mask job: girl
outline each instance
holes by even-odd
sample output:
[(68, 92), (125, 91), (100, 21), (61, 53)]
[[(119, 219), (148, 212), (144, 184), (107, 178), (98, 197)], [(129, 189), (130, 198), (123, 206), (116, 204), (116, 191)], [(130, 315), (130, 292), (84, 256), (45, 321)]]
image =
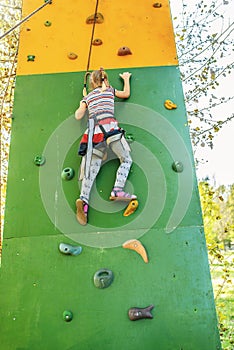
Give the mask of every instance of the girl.
[(114, 97), (127, 98), (130, 96), (130, 81), (131, 73), (125, 72), (119, 75), (123, 79), (124, 85), (123, 90), (119, 91), (110, 86), (108, 81), (108, 77), (105, 71), (101, 68), (92, 72), (90, 76), (90, 83), (92, 91), (81, 100), (79, 108), (75, 111), (75, 118), (78, 120), (82, 119), (87, 109), (89, 114), (88, 118), (89, 124), (88, 128), (85, 132), (81, 140), (78, 154), (83, 156), (81, 167), (81, 176), (82, 182), (80, 198), (76, 200), (77, 213), (76, 218), (81, 225), (86, 225), (88, 212), (90, 192), (95, 179), (100, 169), (103, 158), (105, 154), (105, 150), (108, 145), (120, 160), (120, 165), (117, 171), (115, 183), (110, 196), (110, 200), (125, 200), (127, 201), (138, 198), (123, 191), (130, 169), (132, 162), (130, 154), (130, 149), (124, 137), (123, 132), (114, 116)]

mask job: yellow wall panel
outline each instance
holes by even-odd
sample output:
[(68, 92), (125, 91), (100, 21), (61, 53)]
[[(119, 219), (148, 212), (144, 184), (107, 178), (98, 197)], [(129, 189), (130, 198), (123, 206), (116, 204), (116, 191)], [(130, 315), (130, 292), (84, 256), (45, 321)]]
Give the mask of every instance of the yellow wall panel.
[[(98, 10), (104, 17), (104, 23), (95, 25), (94, 39), (101, 39), (103, 44), (99, 46), (92, 46), (92, 51), (89, 69), (95, 69), (102, 66), (106, 69), (116, 68), (177, 65), (176, 50), (168, 0), (163, 0), (160, 8), (155, 8), (152, 1), (137, 2), (133, 0), (112, 1), (108, 0), (99, 0)], [(66, 0), (53, 0), (52, 4), (47, 5), (22, 25), (19, 54), (18, 75), (53, 73), (80, 71), (86, 71), (92, 31), (92, 24), (86, 24), (86, 18), (95, 13), (96, 0)], [(24, 2), (23, 17), (24, 17), (43, 4), (40, 0)], [(124, 45), (131, 49), (132, 55), (122, 56), (117, 55), (118, 49)], [(70, 52), (76, 53), (79, 57), (74, 60), (67, 58)], [(35, 55), (35, 61), (27, 61), (28, 55)], [(51, 26), (45, 26), (46, 21), (51, 22)]]

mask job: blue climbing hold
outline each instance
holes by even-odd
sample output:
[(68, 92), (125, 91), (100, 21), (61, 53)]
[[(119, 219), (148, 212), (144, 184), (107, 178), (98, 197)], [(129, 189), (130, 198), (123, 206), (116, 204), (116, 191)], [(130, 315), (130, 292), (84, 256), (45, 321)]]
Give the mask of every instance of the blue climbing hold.
[(76, 256), (80, 254), (81, 254), (82, 250), (82, 247), (80, 246), (73, 246), (68, 244), (62, 243), (60, 243), (59, 248), (60, 252), (67, 255), (71, 255)]

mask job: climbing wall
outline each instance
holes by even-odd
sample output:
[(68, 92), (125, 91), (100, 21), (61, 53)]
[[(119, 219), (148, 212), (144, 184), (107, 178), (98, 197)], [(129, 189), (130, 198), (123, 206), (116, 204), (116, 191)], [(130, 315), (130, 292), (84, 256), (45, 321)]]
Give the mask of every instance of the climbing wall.
[[(74, 350), (78, 349), (131, 350), (214, 350), (221, 349), (219, 338), (198, 192), (171, 20), (168, 0), (158, 3), (148, 0), (133, 1), (87, 0), (52, 0), (21, 26), (20, 44), (14, 107), (1, 272), (0, 298), (1, 302), (1, 347), (5, 350)], [(92, 191), (88, 226), (80, 226), (76, 219), (75, 201), (79, 196), (78, 171), (81, 159), (77, 154), (78, 145), (88, 120), (75, 121), (74, 113), (82, 97), (83, 81), (88, 64), (90, 70), (104, 67), (113, 86), (121, 91), (123, 85), (118, 73), (131, 71), (131, 97), (127, 100), (116, 100), (116, 116), (126, 133), (126, 137), (132, 149), (133, 165), (128, 179), (127, 190), (137, 194), (139, 206), (130, 216), (124, 216), (127, 204), (110, 202), (109, 197), (118, 163), (113, 154), (105, 161)], [(23, 16), (27, 15), (43, 4), (38, 0), (24, 0)]]

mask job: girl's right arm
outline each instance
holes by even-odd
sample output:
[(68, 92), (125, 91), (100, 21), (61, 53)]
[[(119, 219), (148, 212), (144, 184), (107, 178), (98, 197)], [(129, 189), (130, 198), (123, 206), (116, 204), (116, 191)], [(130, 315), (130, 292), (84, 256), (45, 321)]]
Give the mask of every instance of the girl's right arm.
[(127, 72), (123, 72), (125, 73), (119, 74), (121, 78), (122, 78), (124, 82), (124, 86), (122, 91), (116, 90), (115, 91), (115, 96), (119, 98), (128, 98), (130, 95), (130, 81), (131, 73)]

